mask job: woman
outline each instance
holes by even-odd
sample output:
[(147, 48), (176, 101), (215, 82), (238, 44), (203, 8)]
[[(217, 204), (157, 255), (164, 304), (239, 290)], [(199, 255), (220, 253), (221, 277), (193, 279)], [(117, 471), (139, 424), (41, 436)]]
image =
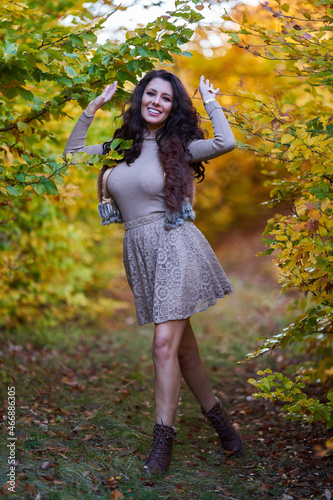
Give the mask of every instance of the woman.
[[(206, 110), (213, 124), (214, 138), (205, 140), (199, 125), (199, 116), (180, 80), (174, 75), (164, 70), (154, 71), (146, 74), (136, 87), (123, 115), (123, 125), (115, 131), (113, 137), (133, 140), (131, 149), (123, 151), (124, 157), (113, 170), (104, 167), (100, 177), (100, 195), (102, 202), (99, 206), (103, 224), (125, 221), (124, 263), (128, 281), (133, 291), (139, 326), (154, 321), (155, 328), (152, 350), (155, 373), (155, 407), (156, 421), (153, 431), (154, 438), (152, 448), (144, 464), (143, 471), (148, 474), (159, 474), (167, 471), (172, 455), (172, 443), (176, 433), (173, 426), (179, 397), (181, 373), (201, 407), (201, 411), (216, 429), (225, 450), (239, 455), (243, 448), (242, 440), (232, 427), (220, 402), (214, 395), (207, 371), (199, 355), (197, 343), (190, 322), (190, 316), (215, 304), (218, 297), (233, 293), (232, 287), (206, 239), (192, 222), (194, 215), (191, 204), (194, 196), (194, 176), (200, 181), (205, 177), (202, 162), (229, 152), (235, 147), (235, 139), (216, 97), (218, 90), (201, 76), (199, 88)], [(83, 151), (93, 154), (108, 153), (111, 142), (85, 147), (85, 137), (96, 111), (113, 97), (118, 83), (113, 82), (83, 112), (68, 141), (64, 153)]]

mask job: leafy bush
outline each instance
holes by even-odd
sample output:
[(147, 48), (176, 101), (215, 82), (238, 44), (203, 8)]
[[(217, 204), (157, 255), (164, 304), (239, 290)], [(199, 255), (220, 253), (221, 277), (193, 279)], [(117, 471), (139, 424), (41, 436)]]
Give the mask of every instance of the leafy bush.
[[(332, 354), (333, 306), (333, 221), (332, 217), (333, 199), (333, 163), (332, 152), (333, 140), (332, 107), (333, 78), (332, 73), (332, 41), (333, 4), (331, 0), (315, 0), (311, 4), (299, 0), (292, 2), (270, 1), (255, 9), (235, 8), (233, 16), (225, 15), (224, 20), (238, 23), (239, 30), (221, 30), (230, 35), (229, 42), (256, 58), (264, 58), (275, 63), (276, 82), (272, 92), (261, 95), (241, 90), (235, 93), (240, 102), (233, 110), (234, 121), (249, 142), (238, 141), (240, 149), (253, 151), (265, 164), (271, 190), (270, 207), (277, 204), (284, 209), (267, 222), (264, 241), (268, 248), (264, 254), (276, 253), (274, 260), (279, 269), (281, 290), (298, 289), (307, 297), (298, 304), (304, 312), (286, 329), (271, 339), (261, 339), (263, 344), (246, 358), (250, 359), (279, 347), (283, 348), (297, 342), (307, 361), (294, 366), (294, 381), (279, 373), (269, 374), (257, 382), (253, 379), (249, 380), (259, 391), (256, 396), (284, 402), (283, 410), (293, 419), (298, 418), (311, 422), (316, 420), (325, 422), (329, 428), (333, 426), (332, 382), (333, 376)], [(324, 395), (322, 400), (309, 398), (302, 390), (307, 382), (321, 380)]]

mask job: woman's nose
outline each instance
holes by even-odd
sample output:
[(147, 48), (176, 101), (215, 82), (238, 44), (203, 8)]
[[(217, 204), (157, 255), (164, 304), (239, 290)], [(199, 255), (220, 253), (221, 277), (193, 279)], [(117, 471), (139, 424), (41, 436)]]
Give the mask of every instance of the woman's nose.
[(153, 104), (158, 106), (160, 103), (160, 101), (159, 96), (155, 95), (153, 99)]

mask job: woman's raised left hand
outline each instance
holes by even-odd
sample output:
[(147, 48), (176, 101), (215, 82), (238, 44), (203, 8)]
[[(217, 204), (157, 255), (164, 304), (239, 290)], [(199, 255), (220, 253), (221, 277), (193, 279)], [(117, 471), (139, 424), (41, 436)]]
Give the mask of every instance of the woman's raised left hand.
[(202, 99), (204, 103), (209, 99), (211, 100), (216, 98), (216, 94), (219, 92), (219, 88), (215, 89), (212, 83), (210, 83), (209, 78), (205, 80), (204, 76), (201, 76), (199, 85), (199, 89)]
[(98, 109), (99, 109), (105, 104), (110, 101), (114, 94), (116, 90), (117, 86), (117, 81), (115, 81), (111, 84), (106, 86), (101, 94), (88, 104), (88, 106), (86, 110), (88, 114), (94, 115)]

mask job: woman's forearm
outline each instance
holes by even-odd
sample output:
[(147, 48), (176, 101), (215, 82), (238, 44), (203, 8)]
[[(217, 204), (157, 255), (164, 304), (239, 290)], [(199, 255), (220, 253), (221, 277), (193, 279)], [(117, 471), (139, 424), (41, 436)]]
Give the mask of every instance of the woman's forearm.
[(205, 108), (212, 122), (214, 133), (214, 138), (205, 140), (205, 139), (193, 141), (189, 146), (189, 151), (191, 155), (190, 162), (195, 162), (207, 160), (215, 158), (233, 150), (236, 144), (234, 135), (220, 105), (217, 101), (213, 101), (206, 104)]
[(65, 149), (63, 154), (70, 153), (76, 153), (82, 151), (91, 154), (103, 154), (103, 144), (98, 144), (89, 146), (85, 146), (85, 142), (88, 129), (94, 118), (87, 118), (83, 112), (71, 133), (66, 144)]

